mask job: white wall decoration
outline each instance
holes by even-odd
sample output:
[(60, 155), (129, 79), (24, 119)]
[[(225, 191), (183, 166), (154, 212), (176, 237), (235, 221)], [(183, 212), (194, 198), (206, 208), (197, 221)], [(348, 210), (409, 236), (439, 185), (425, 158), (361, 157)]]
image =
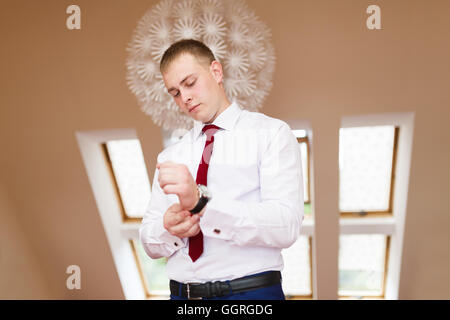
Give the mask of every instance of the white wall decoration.
[(126, 63), (127, 69), (127, 83), (131, 91), (136, 95), (140, 108), (151, 117), (156, 124), (166, 130), (181, 128), (188, 129), (192, 127), (193, 120), (179, 111), (171, 96), (166, 91), (159, 69), (159, 63), (163, 54), (170, 44), (178, 40), (190, 38), (202, 41), (211, 48), (216, 58), (224, 67), (225, 78), (224, 85), (229, 99), (236, 100), (245, 110), (256, 111), (261, 107), (272, 86), (272, 77), (275, 65), (275, 54), (271, 39), (271, 31), (247, 6), (243, 0), (163, 0), (148, 10), (138, 23), (127, 49), (129, 53)]

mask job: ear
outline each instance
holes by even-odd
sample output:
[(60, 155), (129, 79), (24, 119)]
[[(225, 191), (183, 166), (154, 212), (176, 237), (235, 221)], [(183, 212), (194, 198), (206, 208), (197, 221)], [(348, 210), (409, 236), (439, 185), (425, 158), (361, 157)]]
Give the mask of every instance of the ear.
[(223, 70), (222, 66), (219, 61), (214, 60), (211, 64), (210, 67), (210, 71), (212, 75), (218, 84), (221, 84), (223, 80)]

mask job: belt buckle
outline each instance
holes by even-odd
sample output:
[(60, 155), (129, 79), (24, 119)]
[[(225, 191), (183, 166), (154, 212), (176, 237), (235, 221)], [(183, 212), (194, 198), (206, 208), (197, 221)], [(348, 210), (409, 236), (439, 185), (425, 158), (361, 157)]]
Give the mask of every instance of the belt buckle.
[(188, 300), (199, 300), (203, 299), (201, 297), (197, 298), (192, 298), (190, 295), (190, 285), (188, 282), (186, 285), (187, 296)]

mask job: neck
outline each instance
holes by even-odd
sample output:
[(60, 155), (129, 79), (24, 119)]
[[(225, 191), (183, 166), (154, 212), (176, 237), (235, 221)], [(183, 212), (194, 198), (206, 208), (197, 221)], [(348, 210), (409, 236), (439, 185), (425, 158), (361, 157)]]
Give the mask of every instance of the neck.
[(214, 115), (209, 121), (205, 122), (205, 124), (210, 124), (225, 110), (231, 105), (231, 103), (226, 97), (222, 102), (216, 113)]

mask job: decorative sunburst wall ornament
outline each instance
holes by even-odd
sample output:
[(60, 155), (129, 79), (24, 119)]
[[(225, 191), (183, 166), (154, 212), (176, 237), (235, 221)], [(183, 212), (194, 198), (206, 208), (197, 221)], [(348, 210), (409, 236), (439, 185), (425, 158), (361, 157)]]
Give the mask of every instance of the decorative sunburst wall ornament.
[(159, 64), (164, 52), (173, 42), (183, 39), (194, 39), (204, 42), (213, 52), (217, 60), (221, 62), (224, 68), (224, 86), (228, 99), (237, 101), (245, 110), (256, 111), (261, 108), (264, 100), (272, 87), (272, 77), (275, 66), (275, 53), (271, 41), (271, 31), (247, 6), (243, 0), (163, 0), (146, 12), (139, 22), (127, 49), (129, 55), (126, 62), (127, 70), (127, 83), (131, 91), (136, 95), (140, 107), (146, 114), (150, 115), (156, 124), (166, 130), (181, 129), (190, 129), (194, 121), (179, 110), (173, 99), (166, 91), (159, 69)]

